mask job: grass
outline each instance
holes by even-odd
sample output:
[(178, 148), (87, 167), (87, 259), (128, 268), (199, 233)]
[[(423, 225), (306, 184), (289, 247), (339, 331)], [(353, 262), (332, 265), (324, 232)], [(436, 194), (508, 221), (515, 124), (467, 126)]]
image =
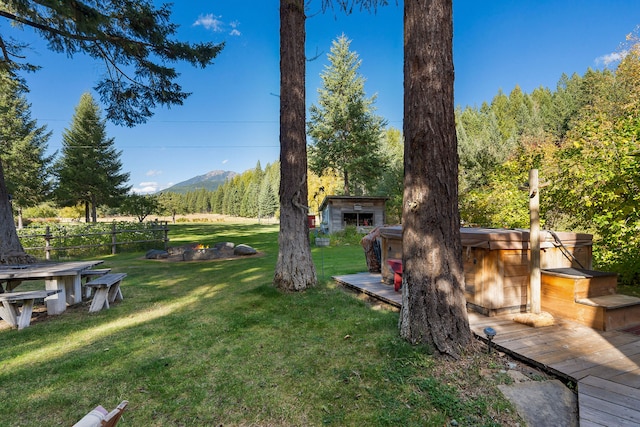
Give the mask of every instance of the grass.
[(496, 388), (496, 377), (481, 373), (505, 365), (497, 356), (471, 350), (461, 361), (453, 363), (433, 357), (426, 347), (409, 345), (397, 336), (398, 313), (373, 308), (336, 285), (330, 276), (366, 271), (365, 260), (357, 240), (340, 239), (330, 247), (312, 249), (321, 284), (299, 294), (282, 294), (271, 286), (277, 252), (277, 225), (213, 223), (171, 225), (171, 245), (195, 242), (211, 245), (223, 241), (248, 244), (259, 250), (263, 256), (233, 260), (181, 263), (144, 260), (141, 253), (104, 256), (104, 267), (129, 274), (123, 283), (124, 301), (90, 316), (86, 304), (68, 309), (63, 315), (36, 321), (23, 331), (0, 329), (0, 425), (5, 426), (69, 426), (98, 404), (111, 409), (124, 399), (131, 402), (119, 426), (323, 426), (443, 426), (455, 419), (461, 425), (511, 425), (521, 421)]

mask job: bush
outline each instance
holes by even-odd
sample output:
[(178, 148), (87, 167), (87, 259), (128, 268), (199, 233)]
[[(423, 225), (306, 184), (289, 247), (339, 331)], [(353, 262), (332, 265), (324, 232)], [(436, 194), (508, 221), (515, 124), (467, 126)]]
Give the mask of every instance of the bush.
[(51, 205), (45, 203), (35, 207), (23, 208), (22, 214), (24, 218), (53, 218), (57, 217), (57, 209)]
[(330, 238), (330, 245), (360, 245), (360, 243), (365, 234), (359, 231), (357, 227), (353, 226), (346, 226), (345, 229), (329, 234), (325, 234), (321, 232), (317, 229), (314, 231), (310, 231), (310, 242), (315, 243), (315, 238)]

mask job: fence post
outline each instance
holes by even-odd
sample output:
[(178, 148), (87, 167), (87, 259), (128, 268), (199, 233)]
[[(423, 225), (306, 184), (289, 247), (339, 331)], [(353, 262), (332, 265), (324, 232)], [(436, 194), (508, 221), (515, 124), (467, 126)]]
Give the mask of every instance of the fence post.
[(50, 243), (51, 237), (50, 230), (50, 226), (46, 226), (45, 234), (44, 239), (45, 237), (45, 258), (46, 260), (50, 260)]
[(164, 249), (167, 250), (168, 248), (168, 241), (169, 243), (168, 233), (169, 229), (168, 228), (168, 221), (164, 221), (164, 227), (163, 225), (164, 235), (164, 239), (163, 237), (164, 245)]
[(112, 255), (115, 255), (116, 253), (117, 240), (116, 235), (116, 224), (114, 221), (112, 224)]

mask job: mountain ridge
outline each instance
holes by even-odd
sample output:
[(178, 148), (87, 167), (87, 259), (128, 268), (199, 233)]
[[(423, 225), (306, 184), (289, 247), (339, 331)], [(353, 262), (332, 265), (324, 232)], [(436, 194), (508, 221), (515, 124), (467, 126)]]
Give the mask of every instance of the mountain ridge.
[(205, 189), (209, 191), (214, 191), (228, 179), (235, 177), (238, 173), (232, 171), (214, 170), (201, 175), (199, 175), (173, 185), (165, 189), (161, 190), (161, 192), (171, 192), (183, 194), (192, 191), (196, 191), (201, 189)]

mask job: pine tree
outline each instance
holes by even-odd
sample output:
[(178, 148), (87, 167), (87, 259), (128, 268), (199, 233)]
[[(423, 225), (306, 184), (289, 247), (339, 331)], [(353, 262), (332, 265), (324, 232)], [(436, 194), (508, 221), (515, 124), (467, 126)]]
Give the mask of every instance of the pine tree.
[(380, 142), (386, 121), (374, 114), (374, 104), (376, 97), (367, 98), (364, 89), (365, 78), (358, 73), (361, 62), (357, 54), (350, 50), (351, 41), (343, 35), (334, 41), (328, 58), (330, 63), (321, 75), (323, 85), (318, 91), (318, 104), (310, 106), (310, 120), (307, 127), (308, 133), (312, 140), (309, 149), (310, 169), (321, 176), (326, 169), (334, 169), (341, 172), (344, 180), (344, 194), (361, 193), (365, 190), (371, 190), (384, 165), (384, 158), (380, 152)]
[(21, 86), (6, 72), (0, 72), (0, 158), (4, 164), (7, 190), (11, 196), (13, 207), (18, 213), (18, 228), (22, 228), (22, 209), (34, 206), (43, 201), (50, 189), (50, 181), (48, 177), (48, 168), (52, 160), (52, 156), (46, 156), (47, 143), (51, 134), (44, 126), (38, 126), (36, 120), (31, 119), (30, 106), (23, 95)]
[(305, 42), (306, 38), (304, 0), (280, 0), (280, 163), (281, 177), (279, 191), (280, 215), (279, 250), (273, 282), (275, 287), (284, 291), (303, 291), (317, 283), (317, 276), (311, 255), (306, 203), (308, 198), (307, 173), (307, 157), (305, 127)]
[(79, 104), (76, 108), (70, 129), (65, 129), (63, 136), (62, 157), (56, 161), (55, 172), (58, 181), (55, 191), (55, 195), (60, 204), (67, 206), (83, 203), (86, 207), (85, 212), (86, 221), (89, 222), (89, 215), (94, 223), (98, 220), (96, 210), (99, 204), (114, 206), (127, 194), (131, 187), (126, 185), (130, 174), (121, 172), (122, 164), (120, 160), (120, 152), (114, 148), (114, 138), (108, 138), (106, 134), (106, 121), (100, 118), (100, 110), (97, 104), (89, 93), (85, 93), (81, 97)]

